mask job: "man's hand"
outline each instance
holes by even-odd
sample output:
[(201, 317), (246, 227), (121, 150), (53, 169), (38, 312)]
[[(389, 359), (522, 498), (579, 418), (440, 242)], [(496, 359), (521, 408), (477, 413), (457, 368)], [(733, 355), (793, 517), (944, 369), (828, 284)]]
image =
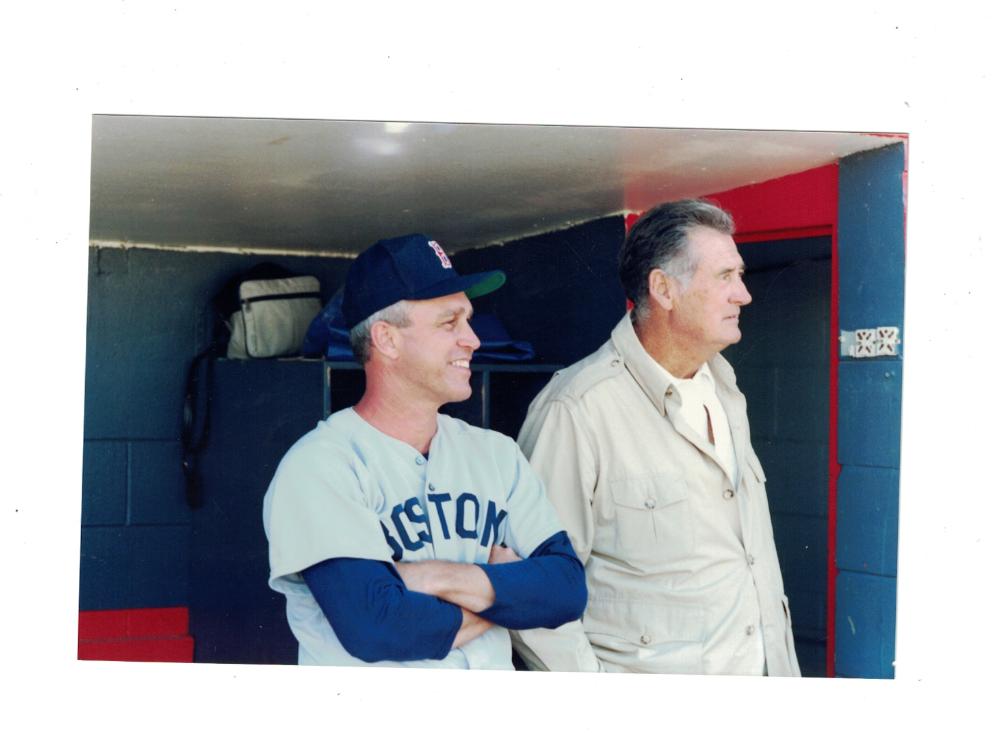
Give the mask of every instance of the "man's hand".
[(495, 593), (491, 583), (484, 571), (474, 564), (453, 562), (438, 560), (425, 560), (416, 562), (401, 562), (394, 564), (407, 589), (434, 596), (460, 606), (473, 613), (479, 613), (491, 607), (495, 600)]
[(503, 564), (518, 561), (522, 559), (517, 555), (513, 549), (500, 545), (493, 545), (488, 562), (490, 564)]

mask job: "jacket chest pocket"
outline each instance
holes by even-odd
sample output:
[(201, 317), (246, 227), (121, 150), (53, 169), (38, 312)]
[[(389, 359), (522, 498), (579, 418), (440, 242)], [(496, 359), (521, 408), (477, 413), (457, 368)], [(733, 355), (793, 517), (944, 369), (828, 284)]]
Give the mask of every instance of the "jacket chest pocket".
[(644, 568), (656, 567), (687, 559), (695, 549), (694, 523), (692, 519), (689, 488), (682, 474), (652, 473), (638, 476), (629, 476), (609, 482), (615, 508), (614, 541), (619, 552), (618, 558)]
[(751, 510), (749, 517), (752, 525), (763, 526), (762, 531), (770, 535), (772, 528), (770, 522), (770, 511), (766, 493), (766, 479), (765, 474), (755, 453), (751, 451), (746, 456), (744, 472), (746, 487), (751, 498)]

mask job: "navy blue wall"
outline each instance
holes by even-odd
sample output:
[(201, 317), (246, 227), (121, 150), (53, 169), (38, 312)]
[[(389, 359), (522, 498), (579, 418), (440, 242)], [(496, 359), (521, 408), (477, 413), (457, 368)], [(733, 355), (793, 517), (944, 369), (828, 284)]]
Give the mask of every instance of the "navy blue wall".
[(90, 249), (85, 400), (80, 591), (80, 610), (88, 610), (187, 605), (190, 534), (190, 511), (185, 503), (180, 461), (181, 409), (186, 371), (194, 355), (208, 345), (212, 328), (210, 299), (229, 278), (262, 261), (273, 261), (299, 272), (318, 276), (325, 301), (342, 283), (350, 259), (303, 257), (269, 257), (215, 253), (190, 253), (160, 250)]
[(723, 352), (736, 371), (739, 387), (746, 397), (753, 444), (767, 475), (767, 493), (778, 554), (790, 607), (797, 652), (803, 676), (825, 676), (826, 664), (829, 456), (829, 381), (830, 375), (831, 237), (742, 244), (738, 247), (747, 265), (746, 283), (754, 301), (741, 312), (742, 341)]
[[(838, 460), (841, 466), (837, 487), (836, 564), (836, 672), (838, 676), (893, 679), (900, 441), (902, 357), (864, 359), (840, 358), (838, 392)], [(838, 243), (839, 258), (839, 324), (842, 331), (893, 325), (899, 328), (904, 342), (904, 200), (903, 196), (904, 144), (898, 144), (841, 159), (839, 169)]]
[(507, 274), (506, 284), (499, 290), (474, 302), (475, 312), (498, 314), (512, 338), (531, 342), (536, 352), (534, 362), (569, 365), (593, 352), (608, 339), (613, 328), (625, 312), (625, 298), (617, 275), (617, 256), (625, 235), (625, 225), (623, 216), (611, 216), (563, 230), (514, 241), (502, 245), (458, 252), (451, 257), (456, 269), (464, 273), (501, 269)]

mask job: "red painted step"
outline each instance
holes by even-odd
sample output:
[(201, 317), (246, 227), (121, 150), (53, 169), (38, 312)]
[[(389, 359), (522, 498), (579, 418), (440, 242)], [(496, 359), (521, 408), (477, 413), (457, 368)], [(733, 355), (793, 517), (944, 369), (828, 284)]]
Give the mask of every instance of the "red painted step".
[(78, 660), (142, 661), (151, 662), (193, 662), (194, 639), (188, 635), (188, 607), (173, 607), (169, 608), (147, 608), (100, 611), (79, 611)]

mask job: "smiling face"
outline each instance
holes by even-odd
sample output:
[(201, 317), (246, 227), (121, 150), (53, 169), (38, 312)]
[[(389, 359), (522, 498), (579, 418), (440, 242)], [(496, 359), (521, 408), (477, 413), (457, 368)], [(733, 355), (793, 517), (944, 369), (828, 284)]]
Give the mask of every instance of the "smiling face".
[(739, 315), (742, 307), (751, 302), (752, 298), (742, 280), (744, 263), (731, 236), (706, 227), (698, 227), (687, 233), (688, 245), (694, 249), (698, 265), (689, 287), (683, 289), (676, 283), (672, 297), (673, 304), (671, 321), (673, 333), (685, 347), (695, 352), (705, 360), (740, 340), (742, 336), (739, 326)]
[(410, 325), (397, 331), (397, 342), (399, 357), (396, 364), (412, 395), (440, 406), (446, 403), (464, 401), (471, 396), (469, 364), (474, 351), (480, 346), (480, 342), (468, 323), (473, 311), (470, 301), (462, 292), (439, 298), (411, 302), (409, 315)]

